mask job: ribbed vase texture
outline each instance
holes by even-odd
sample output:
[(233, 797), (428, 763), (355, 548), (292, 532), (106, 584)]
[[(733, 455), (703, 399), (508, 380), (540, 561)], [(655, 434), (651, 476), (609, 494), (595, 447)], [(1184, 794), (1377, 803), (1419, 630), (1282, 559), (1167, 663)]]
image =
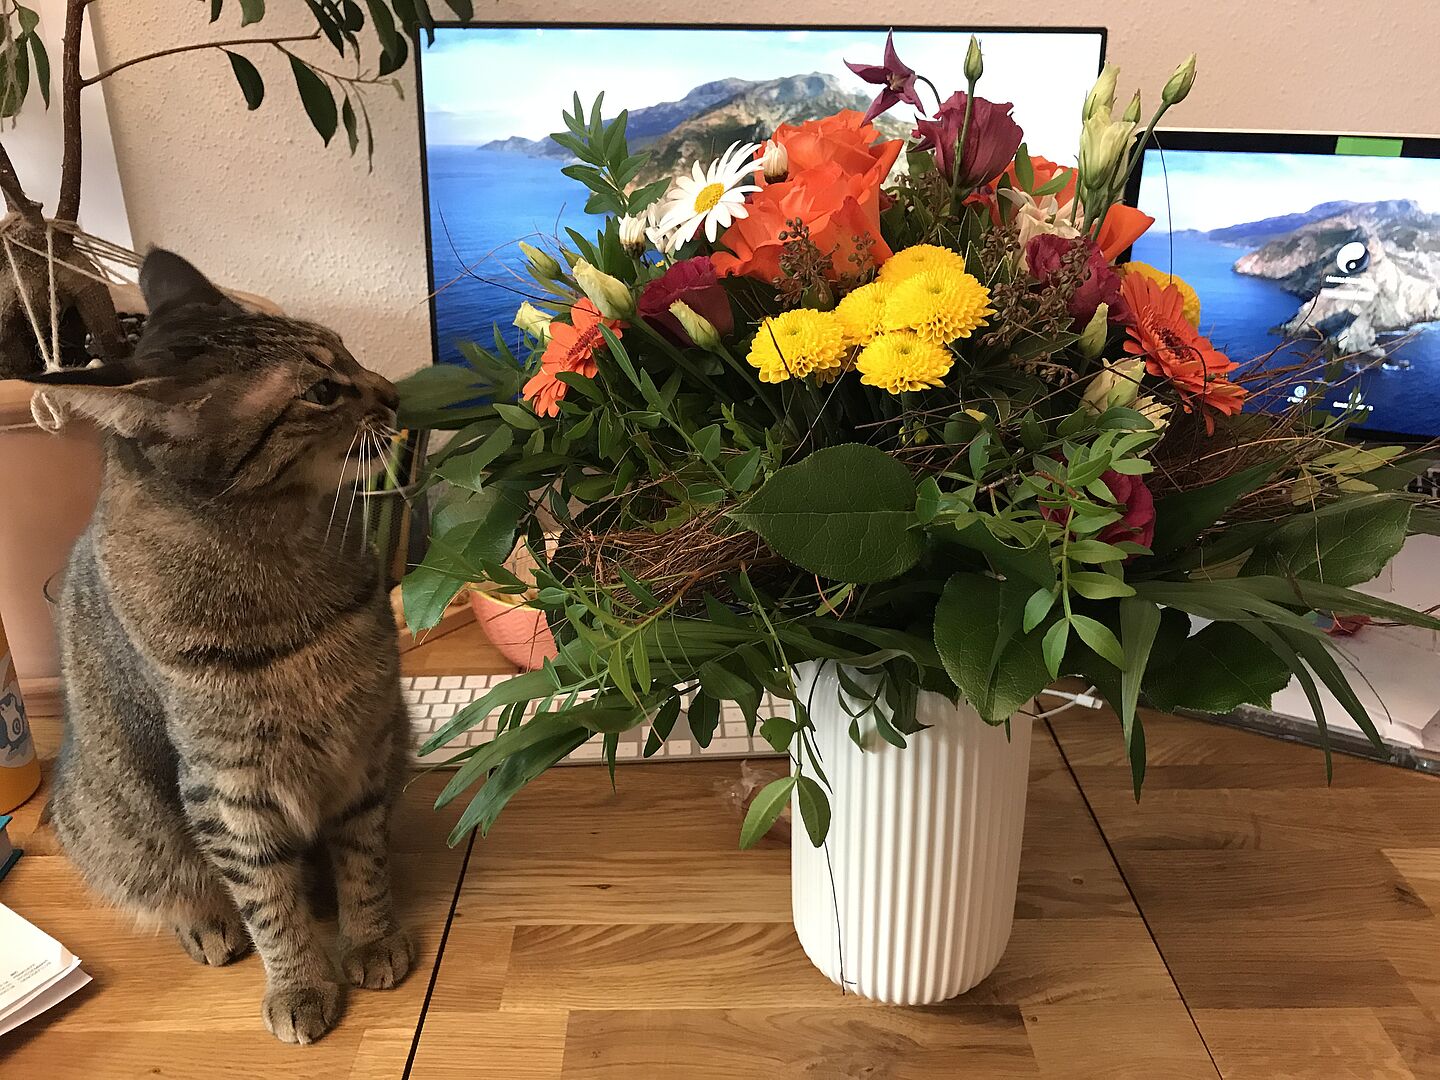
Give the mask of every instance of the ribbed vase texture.
[(863, 752), (848, 735), (852, 717), (841, 706), (835, 665), (809, 663), (795, 669), (800, 700), (808, 702), (819, 755), (831, 788), (832, 820), (826, 845), (815, 849), (798, 819), (793, 830), (792, 903), (795, 928), (807, 955), (826, 976), (849, 991), (880, 1002), (913, 1005), (941, 1002), (973, 988), (996, 967), (1008, 943), (1013, 921), (1025, 812), (1032, 719), (1027, 715), (1014, 715), (1009, 729), (986, 725), (974, 710), (927, 691), (919, 694), (918, 717), (929, 729), (910, 736), (904, 750), (880, 740), (867, 716), (860, 717)]

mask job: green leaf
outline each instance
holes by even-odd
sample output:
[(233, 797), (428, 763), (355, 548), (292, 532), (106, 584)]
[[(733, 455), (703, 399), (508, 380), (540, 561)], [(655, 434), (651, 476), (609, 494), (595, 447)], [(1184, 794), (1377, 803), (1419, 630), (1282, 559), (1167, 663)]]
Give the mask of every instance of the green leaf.
[(819, 450), (794, 465), (780, 469), (731, 516), (741, 524), (759, 534), (780, 556), (808, 571), (835, 581), (870, 583), (892, 579), (916, 564), (922, 552), (922, 538), (910, 527), (915, 524), (916, 486), (904, 464), (875, 448), (859, 444), (846, 444)]
[(829, 828), (831, 817), (831, 807), (826, 793), (821, 785), (810, 777), (799, 775), (797, 779), (796, 791), (798, 807), (803, 824), (813, 846), (820, 847), (824, 844)]
[(1124, 662), (1121, 667), (1121, 689), (1120, 716), (1131, 769), (1135, 798), (1139, 799), (1145, 773), (1146, 758), (1143, 729), (1137, 716), (1138, 699), (1142, 682), (1162, 619), (1160, 608), (1153, 603), (1134, 597), (1128, 597), (1120, 601), (1119, 609)]
[(1045, 634), (1042, 643), (1042, 655), (1049, 675), (1054, 679), (1059, 676), (1068, 644), (1070, 624), (1067, 619), (1061, 618), (1054, 623)]
[(1167, 554), (1191, 542), (1205, 530), (1216, 523), (1239, 498), (1263, 486), (1278, 469), (1278, 459), (1254, 466), (1210, 485), (1155, 500), (1156, 529), (1152, 549), (1158, 554)]
[(1285, 660), (1259, 642), (1245, 625), (1218, 622), (1207, 625), (1172, 652), (1160, 652), (1153, 656), (1142, 686), (1146, 698), (1155, 707), (1164, 711), (1187, 710), (1217, 714), (1227, 713), (1245, 703), (1268, 708), (1272, 696), (1288, 686), (1291, 672)]
[(481, 490), (487, 477), (486, 472), (488, 466), (510, 449), (515, 441), (514, 428), (507, 425), (500, 425), (474, 449), (450, 458), (437, 471), (439, 476), (453, 484), (477, 492)]
[(741, 849), (751, 848), (767, 834), (783, 812), (798, 781), (797, 776), (792, 775), (779, 778), (766, 785), (755, 797), (751, 804), (741, 829), (740, 844)]
[(1344, 587), (1373, 580), (1403, 546), (1407, 535), (1411, 509), (1409, 503), (1393, 497), (1364, 497), (1333, 506), (1328, 513), (1307, 514), (1287, 521), (1270, 531), (1258, 545), (1240, 573), (1249, 576), (1267, 575), (1317, 581)]
[(1440, 617), (1415, 610), (1344, 587), (1312, 581), (1292, 581), (1281, 578), (1264, 576), (1238, 578), (1228, 584), (1263, 600), (1278, 604), (1302, 606), (1310, 610), (1346, 614), (1366, 614), (1429, 630), (1440, 631)]
[(1028, 585), (1013, 579), (1002, 581), (980, 574), (958, 573), (948, 579), (935, 613), (935, 642), (943, 666), (960, 692), (987, 722), (995, 723), (1007, 718), (1049, 682), (1040, 634), (1019, 634), (1025, 604), (1031, 594)]
[(512, 427), (522, 430), (537, 430), (544, 426), (542, 422), (530, 408), (509, 403), (497, 402), (493, 407), (495, 412)]
[(667, 699), (656, 712), (647, 739), (643, 754), (647, 758), (652, 757), (669, 737), (677, 721), (682, 704), (681, 698), (677, 694)]
[(345, 95), (341, 111), (342, 123), (347, 136), (349, 151), (353, 155), (358, 147), (359, 141), (359, 135), (357, 127), (357, 118), (349, 96)]
[(1124, 653), (1113, 631), (1098, 620), (1087, 616), (1072, 614), (1069, 618), (1070, 624), (1082, 641), (1102, 657), (1123, 670), (1125, 663)]
[(916, 516), (918, 522), (923, 525), (928, 524), (933, 520), (939, 511), (941, 494), (938, 484), (934, 477), (926, 476), (917, 487)]
[(327, 146), (337, 130), (338, 114), (334, 97), (325, 82), (306, 64), (292, 56), (290, 61), (296, 86), (307, 114), (313, 127), (321, 136)]
[(567, 733), (562, 733), (508, 757), (486, 782), (464, 812), (446, 841), (453, 847), (478, 825), (483, 835), (487, 833), (509, 800), (529, 782), (591, 738), (591, 732), (578, 727)]
[(446, 0), (447, 5), (460, 21), (467, 22), (472, 21), (474, 16), (472, 0)]
[(1123, 561), (1128, 555), (1121, 547), (1093, 539), (1085, 539), (1071, 542), (1066, 549), (1067, 556), (1074, 561), (1082, 563), (1101, 563)]
[(697, 673), (704, 691), (707, 695), (721, 701), (727, 700), (736, 702), (748, 718), (755, 718), (761, 700), (761, 690), (747, 675), (732, 671), (718, 661), (711, 660), (700, 665)]
[(264, 100), (265, 88), (262, 78), (257, 68), (245, 57), (229, 50), (223, 50), (229, 58), (234, 76), (242, 91), (248, 110), (252, 111), (258, 108)]
[(0, 117), (9, 118), (18, 114), (28, 94), (30, 78), (29, 54), (23, 44), (12, 41), (0, 54)]
[(213, 23), (219, 19), (222, 13), (223, 4), (223, 0), (210, 0), (210, 14), (209, 21)]
[(406, 623), (412, 631), (423, 631), (438, 625), (448, 604), (466, 583), (466, 575), (453, 570), (454, 562), (449, 560), (439, 564), (440, 553), (432, 549), (424, 563), (407, 573), (400, 584)]
[(1054, 589), (1042, 588), (1033, 593), (1027, 601), (1025, 606), (1022, 624), (1023, 632), (1028, 633), (1035, 629), (1045, 618), (1053, 607), (1058, 595)]
[(1121, 579), (1104, 573), (1080, 571), (1069, 574), (1068, 581), (1071, 589), (1079, 595), (1088, 599), (1099, 600), (1134, 596), (1135, 590)]
[(709, 747), (720, 718), (720, 701), (702, 690), (694, 693), (687, 715), (688, 724), (697, 743), (703, 748)]
[(761, 735), (769, 745), (779, 753), (786, 753), (799, 728), (795, 722), (787, 718), (777, 716), (768, 718), (759, 726)]
[(242, 15), (240, 25), (243, 27), (260, 21), (264, 18), (266, 11), (266, 5), (265, 0), (239, 0)]
[(51, 100), (50, 71), (50, 63), (47, 51), (43, 41), (38, 34), (31, 33), (26, 38), (33, 56), (35, 79), (39, 86), (45, 106), (48, 110)]
[(695, 433), (694, 442), (697, 451), (704, 460), (711, 463), (718, 461), (722, 448), (722, 432), (719, 424), (712, 424)]
[(1027, 145), (1022, 142), (1017, 151), (1014, 161), (1016, 181), (1019, 188), (1025, 192), (1033, 191), (1035, 176)]

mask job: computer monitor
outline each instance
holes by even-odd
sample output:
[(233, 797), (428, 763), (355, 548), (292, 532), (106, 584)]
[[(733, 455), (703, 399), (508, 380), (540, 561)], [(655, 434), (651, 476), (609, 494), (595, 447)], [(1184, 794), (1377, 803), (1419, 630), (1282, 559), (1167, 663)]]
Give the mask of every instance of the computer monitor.
[[(782, 122), (805, 120), (846, 108), (866, 110), (875, 90), (846, 69), (843, 61), (879, 62), (887, 27), (579, 25), (549, 24), (440, 27), (430, 48), (419, 50), (423, 151), (436, 356), (441, 362), (458, 360), (457, 340), (493, 341), (493, 324), (512, 340), (514, 310), (529, 292), (517, 240), (550, 246), (571, 227), (589, 234), (600, 220), (584, 214), (585, 189), (561, 173), (568, 157), (547, 135), (562, 128), (561, 115), (576, 92), (587, 106), (603, 90), (607, 117), (629, 108), (628, 134), (633, 148), (652, 150), (655, 177), (688, 165), (693, 155), (716, 156), (734, 139), (760, 141)], [(1104, 29), (916, 28), (895, 28), (897, 53), (945, 94), (965, 87), (961, 67), (970, 33), (980, 37), (986, 65), (979, 92), (991, 100), (1010, 101), (1032, 152), (1071, 164), (1078, 149), (1080, 104), (1104, 61)], [(913, 111), (901, 106), (880, 119), (880, 128), (892, 137), (909, 133)]]
[(1364, 437), (1421, 441), (1440, 437), (1440, 138), (1194, 131), (1158, 131), (1131, 180), (1127, 199), (1157, 220), (1132, 249), (1130, 257), (1178, 275), (1197, 289), (1201, 303), (1201, 330), (1232, 360), (1275, 374), (1274, 390), (1254, 396), (1257, 408), (1275, 410), (1308, 400), (1329, 415), (1351, 415), (1353, 433)]

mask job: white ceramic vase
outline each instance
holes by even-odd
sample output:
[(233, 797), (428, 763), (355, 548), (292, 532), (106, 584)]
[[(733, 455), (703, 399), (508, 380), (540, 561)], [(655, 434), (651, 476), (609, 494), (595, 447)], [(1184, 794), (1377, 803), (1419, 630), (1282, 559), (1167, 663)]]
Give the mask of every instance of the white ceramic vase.
[(808, 702), (819, 755), (831, 786), (832, 821), (825, 846), (815, 849), (797, 815), (792, 842), (792, 907), (796, 931), (807, 955), (826, 976), (847, 990), (886, 1004), (917, 1005), (945, 1001), (974, 987), (996, 967), (1008, 943), (1013, 920), (1025, 813), (1032, 720), (1017, 713), (1007, 730), (985, 724), (974, 710), (932, 693), (919, 694), (918, 718), (930, 728), (910, 737), (904, 750), (883, 742), (862, 716), (863, 753), (849, 737), (851, 717), (841, 706), (836, 666), (808, 663), (795, 669), (800, 700)]

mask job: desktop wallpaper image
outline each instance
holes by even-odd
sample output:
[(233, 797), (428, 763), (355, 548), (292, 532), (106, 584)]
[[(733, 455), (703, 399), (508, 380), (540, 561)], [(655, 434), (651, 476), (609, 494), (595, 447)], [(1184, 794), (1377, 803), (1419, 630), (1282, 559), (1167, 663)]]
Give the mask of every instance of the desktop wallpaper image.
[[(457, 340), (492, 341), (494, 324), (513, 342), (519, 335), (510, 325), (517, 305), (529, 296), (518, 240), (551, 249), (567, 227), (591, 233), (601, 221), (584, 213), (585, 189), (560, 171), (570, 160), (547, 136), (562, 127), (561, 114), (576, 92), (587, 106), (602, 89), (606, 117), (628, 108), (631, 145), (655, 155), (641, 182), (669, 174), (696, 158), (716, 157), (735, 139), (761, 141), (780, 123), (810, 119), (847, 107), (865, 111), (875, 90), (846, 69), (843, 60), (873, 58), (883, 47), (885, 30), (529, 28), (466, 28), (437, 29), (435, 45), (422, 53), (421, 66), (438, 361), (458, 362)], [(1024, 128), (1031, 151), (1070, 164), (1078, 147), (1080, 106), (1100, 66), (1101, 40), (1098, 33), (979, 33), (984, 50), (987, 97), (1015, 103), (1014, 118)], [(930, 75), (945, 93), (964, 82), (960, 71), (970, 30), (896, 31), (896, 46), (912, 66)], [(909, 133), (913, 112), (899, 107), (880, 119), (879, 126), (892, 137)], [(1057, 109), (1056, 102), (1074, 102), (1074, 109)]]
[[(1138, 203), (1157, 223), (1132, 248), (1132, 258), (1173, 272), (1194, 286), (1202, 300), (1201, 331), (1234, 360), (1270, 368), (1293, 366), (1320, 354), (1335, 360), (1346, 380), (1325, 404), (1331, 412), (1345, 411), (1355, 393), (1357, 427), (1419, 438), (1440, 436), (1440, 160), (1210, 151), (1168, 151), (1147, 151)], [(1314, 386), (1298, 376), (1289, 397), (1309, 395)], [(1281, 407), (1285, 397), (1267, 403)]]

